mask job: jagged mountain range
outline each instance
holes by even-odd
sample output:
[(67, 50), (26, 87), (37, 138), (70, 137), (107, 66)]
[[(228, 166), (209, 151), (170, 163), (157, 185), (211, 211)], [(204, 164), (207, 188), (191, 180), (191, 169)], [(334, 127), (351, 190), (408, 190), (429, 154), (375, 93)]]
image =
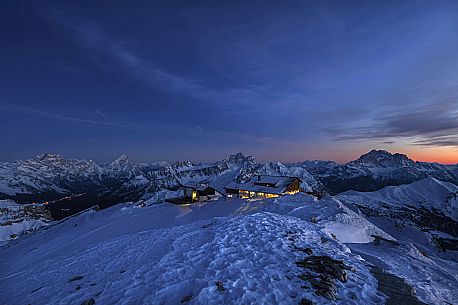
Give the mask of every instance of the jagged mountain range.
[(88, 202), (80, 207), (85, 208), (96, 201), (102, 205), (108, 205), (123, 201), (139, 199), (146, 194), (153, 194), (162, 190), (175, 190), (184, 182), (209, 182), (220, 188), (232, 180), (244, 181), (257, 174), (297, 176), (303, 180), (302, 188), (309, 191), (326, 191), (334, 195), (348, 190), (363, 191), (374, 191), (389, 185), (397, 185), (409, 183), (429, 177), (458, 184), (458, 165), (444, 165), (436, 163), (417, 162), (400, 153), (392, 154), (386, 151), (374, 150), (347, 164), (339, 164), (333, 161), (306, 161), (298, 163), (286, 163), (274, 162), (263, 164), (256, 162), (253, 157), (238, 153), (218, 162), (207, 164), (201, 163), (197, 164), (187, 161), (171, 162), (136, 163), (123, 156), (108, 164), (100, 164), (91, 160), (65, 159), (58, 155), (48, 153), (29, 160), (0, 163), (0, 199), (11, 199), (23, 203), (50, 201), (58, 203), (62, 211), (62, 204), (77, 201)]

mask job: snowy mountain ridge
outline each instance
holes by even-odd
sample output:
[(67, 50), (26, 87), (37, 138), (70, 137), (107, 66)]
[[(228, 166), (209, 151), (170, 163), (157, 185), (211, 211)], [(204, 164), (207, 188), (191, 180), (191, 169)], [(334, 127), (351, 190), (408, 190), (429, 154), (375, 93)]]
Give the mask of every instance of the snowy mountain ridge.
[(355, 160), (344, 164), (339, 164), (332, 161), (306, 161), (294, 164), (306, 169), (318, 180), (325, 186), (325, 189), (334, 194), (340, 193), (348, 190), (367, 191), (374, 191), (390, 185), (399, 185), (421, 180), (428, 177), (432, 177), (444, 181), (458, 184), (458, 165), (447, 165), (436, 163), (420, 162), (409, 159), (406, 155), (398, 153), (393, 154), (383, 150), (373, 150)]
[(451, 183), (441, 181), (434, 178), (425, 178), (425, 179), (411, 183), (411, 184), (396, 186), (389, 186), (374, 192), (363, 192), (349, 191), (341, 194), (341, 196), (357, 196), (382, 201), (386, 204), (391, 204), (396, 206), (394, 207), (410, 206), (422, 207), (431, 210), (435, 209), (441, 211), (458, 222), (458, 186)]
[(447, 259), (457, 260), (458, 242), (458, 186), (432, 178), (427, 178), (407, 185), (389, 186), (377, 191), (371, 192), (348, 191), (335, 196), (341, 201), (348, 205), (355, 207), (363, 213), (366, 218), (396, 238), (402, 236), (406, 239), (417, 244), (427, 252), (435, 252), (437, 256)]
[[(397, 185), (409, 183), (429, 177), (434, 177), (443, 181), (458, 183), (458, 166), (412, 161), (404, 155), (374, 150), (353, 161), (341, 165), (331, 161), (307, 161), (296, 163), (269, 162), (265, 164), (257, 163), (252, 156), (246, 156), (241, 153), (234, 154), (223, 160), (208, 164), (202, 163), (194, 164), (190, 161), (141, 163), (132, 162), (125, 154), (109, 164), (99, 164), (91, 160), (64, 159), (62, 156), (48, 153), (29, 160), (23, 160), (12, 162), (0, 162), (0, 199), (12, 199), (20, 203), (51, 202), (51, 209), (58, 201), (59, 205), (58, 217), (69, 216), (64, 211), (79, 206), (79, 210), (89, 207), (96, 200), (102, 208), (118, 202), (137, 200), (141, 198), (154, 197), (157, 192), (169, 191), (175, 192), (182, 183), (191, 182), (197, 183), (205, 182), (222, 191), (229, 182), (243, 182), (258, 174), (273, 175), (295, 176), (302, 179), (301, 188), (307, 191), (328, 191), (331, 195), (349, 190), (374, 191), (388, 185)], [(77, 204), (71, 204), (75, 197)]]
[[(0, 162), (0, 192), (11, 195), (18, 193), (25, 193), (49, 191), (54, 191), (58, 193), (66, 193), (71, 191), (70, 181), (86, 180), (96, 185), (103, 185), (104, 180), (114, 179), (127, 180), (140, 176), (147, 175), (160, 177), (175, 176), (179, 179), (189, 174), (197, 174), (210, 176), (231, 169), (237, 168), (254, 162), (252, 157), (246, 157), (242, 154), (231, 155), (228, 160), (224, 160), (211, 164), (194, 164), (188, 161), (178, 161), (172, 164), (167, 162), (141, 163), (131, 162), (125, 154), (107, 165), (100, 165), (91, 160), (65, 159), (59, 155), (48, 153), (29, 160), (10, 162)], [(65, 182), (69, 183), (65, 189)]]

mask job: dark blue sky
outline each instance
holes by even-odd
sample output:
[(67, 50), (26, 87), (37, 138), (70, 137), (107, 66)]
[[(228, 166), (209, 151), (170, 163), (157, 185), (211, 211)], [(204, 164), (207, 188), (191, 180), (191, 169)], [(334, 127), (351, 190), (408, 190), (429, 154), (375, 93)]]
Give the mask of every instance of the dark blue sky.
[(2, 138), (1, 161), (25, 158), (49, 151), (72, 157), (108, 160), (122, 154), (141, 161), (164, 159), (217, 160), (239, 150), (253, 155), (260, 161), (272, 160), (295, 161), (307, 159), (330, 159), (346, 161), (372, 148), (380, 148), (407, 153), (417, 159), (458, 163), (458, 1), (280, 1), (276, 2), (190, 1), (1, 1), (0, 8), (0, 124)]

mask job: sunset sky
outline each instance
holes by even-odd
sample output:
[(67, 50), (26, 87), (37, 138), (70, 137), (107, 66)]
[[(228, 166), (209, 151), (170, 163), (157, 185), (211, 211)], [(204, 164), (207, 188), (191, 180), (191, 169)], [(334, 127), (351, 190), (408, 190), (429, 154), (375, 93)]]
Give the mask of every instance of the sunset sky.
[(0, 126), (2, 137), (0, 161), (27, 158), (50, 151), (71, 158), (88, 158), (103, 161), (125, 154), (137, 161), (169, 160), (214, 161), (239, 151), (252, 155), (259, 161), (299, 161), (307, 159), (330, 159), (345, 163), (374, 148), (403, 153), (416, 160), (458, 163), (458, 1), (248, 1), (234, 2), (206, 1), (87, 1), (83, 4), (70, 1), (2, 1), (0, 5)]

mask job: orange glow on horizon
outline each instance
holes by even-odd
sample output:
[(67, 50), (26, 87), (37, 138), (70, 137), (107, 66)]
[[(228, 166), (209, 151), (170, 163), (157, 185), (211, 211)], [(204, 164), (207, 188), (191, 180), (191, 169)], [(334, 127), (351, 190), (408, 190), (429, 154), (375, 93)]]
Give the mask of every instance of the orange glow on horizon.
[[(339, 152), (331, 152), (327, 154), (322, 154), (320, 160), (333, 160), (339, 163), (346, 163), (350, 161), (358, 159), (362, 155), (368, 152), (372, 149), (382, 150), (386, 150), (393, 154), (396, 153), (405, 154), (409, 158), (415, 161), (428, 162), (434, 162), (451, 165), (458, 164), (458, 148), (440, 148), (436, 147), (426, 148), (422, 148), (401, 146), (396, 148), (390, 147), (379, 147), (358, 149), (357, 152), (350, 150), (342, 150)], [(308, 159), (314, 159), (313, 157)]]
[(374, 145), (363, 143), (355, 143), (353, 147), (343, 146), (337, 148), (333, 147), (314, 147), (314, 149), (299, 147), (290, 150), (286, 156), (284, 150), (272, 152), (264, 153), (264, 158), (254, 154), (255, 160), (262, 163), (267, 162), (278, 161), (287, 163), (290, 162), (301, 162), (305, 160), (331, 160), (341, 164), (358, 159), (362, 155), (367, 153), (372, 150), (385, 150), (393, 154), (396, 153), (405, 154), (409, 158), (415, 161), (430, 162), (435, 162), (443, 164), (458, 164), (458, 148), (454, 147), (422, 147), (411, 145), (407, 143), (400, 143), (397, 145)]
[(458, 164), (458, 149), (454, 148), (423, 148), (425, 149), (409, 150), (406, 151), (407, 156), (412, 159), (417, 161), (430, 162), (436, 162), (444, 164)]

